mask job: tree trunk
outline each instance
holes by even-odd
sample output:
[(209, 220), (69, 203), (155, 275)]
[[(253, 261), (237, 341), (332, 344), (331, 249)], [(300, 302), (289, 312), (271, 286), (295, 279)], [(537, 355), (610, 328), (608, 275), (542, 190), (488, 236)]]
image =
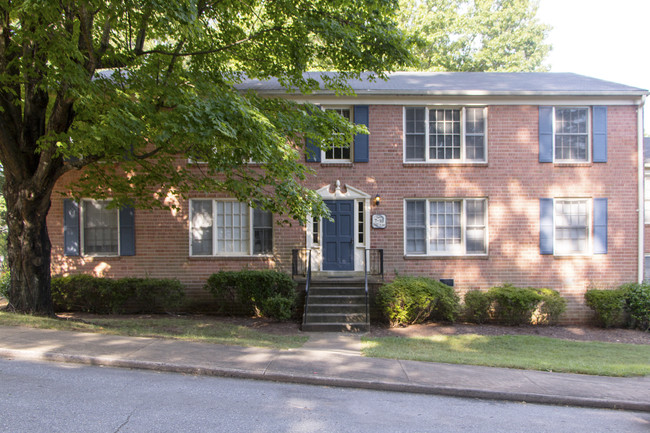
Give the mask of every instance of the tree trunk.
[(10, 308), (22, 313), (49, 316), (54, 316), (50, 282), (51, 244), (49, 238), (46, 221), (47, 214), (50, 208), (52, 187), (36, 188), (30, 186), (29, 182), (19, 183), (7, 175), (4, 191), (7, 208), (8, 242), (8, 260), (11, 277), (11, 284), (9, 292)]

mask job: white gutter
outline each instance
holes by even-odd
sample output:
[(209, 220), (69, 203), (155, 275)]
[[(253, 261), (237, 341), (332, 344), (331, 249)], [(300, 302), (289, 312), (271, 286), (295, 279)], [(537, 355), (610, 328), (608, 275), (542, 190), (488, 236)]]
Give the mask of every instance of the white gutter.
[(645, 94), (639, 103), (637, 111), (637, 118), (638, 124), (637, 128), (638, 140), (638, 204), (639, 208), (638, 213), (638, 282), (641, 283), (644, 277), (644, 234), (645, 227), (644, 214), (644, 148), (643, 144), (644, 136), (644, 105), (646, 97)]

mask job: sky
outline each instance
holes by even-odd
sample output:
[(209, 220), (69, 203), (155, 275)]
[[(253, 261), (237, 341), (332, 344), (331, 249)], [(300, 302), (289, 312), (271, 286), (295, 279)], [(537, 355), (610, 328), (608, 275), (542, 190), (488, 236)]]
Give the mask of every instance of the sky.
[[(650, 90), (650, 0), (539, 0), (538, 20), (553, 27), (547, 40), (553, 46), (546, 62), (553, 72), (571, 72)], [(645, 106), (645, 130), (650, 132), (650, 97)]]

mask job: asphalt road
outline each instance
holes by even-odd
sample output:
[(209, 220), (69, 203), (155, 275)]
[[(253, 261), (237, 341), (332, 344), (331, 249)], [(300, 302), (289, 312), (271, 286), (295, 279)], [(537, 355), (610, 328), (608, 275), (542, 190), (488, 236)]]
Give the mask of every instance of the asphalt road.
[(650, 413), (643, 413), (475, 400), (411, 394), (273, 383), (269, 382), (196, 376), (51, 363), (33, 363), (20, 361), (0, 360), (0, 432), (327, 432), (591, 432), (650, 432)]

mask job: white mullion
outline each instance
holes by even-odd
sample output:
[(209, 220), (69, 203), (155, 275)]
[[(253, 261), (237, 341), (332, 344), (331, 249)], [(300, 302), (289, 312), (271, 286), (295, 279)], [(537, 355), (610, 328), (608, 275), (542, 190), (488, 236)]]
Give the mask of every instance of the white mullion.
[(463, 255), (467, 255), (466, 240), (466, 230), (467, 226), (466, 213), (466, 203), (467, 203), (466, 199), (461, 199), (461, 216), (460, 220), (461, 228), (460, 226), (461, 244), (461, 251)]
[(248, 245), (248, 255), (252, 255), (253, 253), (253, 245), (254, 231), (253, 222), (254, 212), (252, 207), (248, 206), (247, 207), (249, 214), (249, 219), (248, 217), (249, 223), (248, 232), (249, 236)]
[(426, 230), (425, 232), (426, 236), (425, 238), (426, 254), (427, 256), (431, 255), (430, 245), (431, 239), (431, 235), (430, 212), (430, 199), (425, 199), (425, 226)]
[(463, 106), (460, 110), (460, 162), (465, 162), (465, 157), (466, 135), (465, 137), (466, 132), (466, 128), (467, 116), (466, 107)]
[(218, 255), (218, 250), (217, 248), (218, 244), (217, 237), (218, 235), (217, 218), (218, 220), (216, 200), (212, 199), (211, 201), (212, 207), (212, 232), (213, 230), (212, 250), (211, 255)]

